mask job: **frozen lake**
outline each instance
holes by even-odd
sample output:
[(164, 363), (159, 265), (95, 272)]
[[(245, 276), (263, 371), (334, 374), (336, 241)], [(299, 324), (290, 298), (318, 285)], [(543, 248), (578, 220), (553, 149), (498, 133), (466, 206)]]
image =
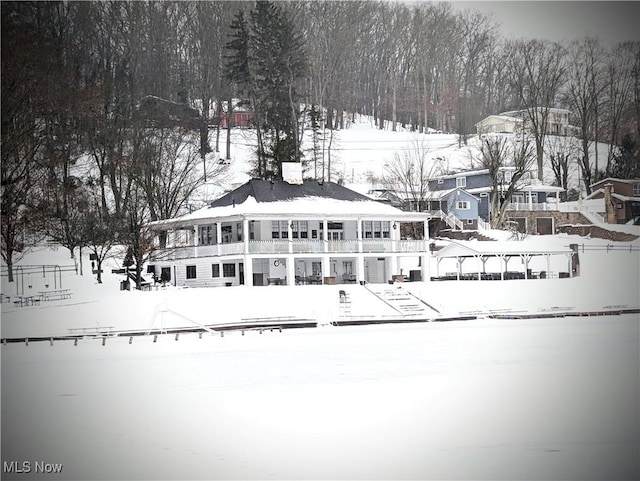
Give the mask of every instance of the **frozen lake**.
[[(525, 320), (482, 320), (463, 322), (324, 328), (273, 332), (227, 333), (224, 337), (194, 334), (153, 338), (118, 339), (72, 342), (2, 345), (2, 461), (29, 462), (34, 479), (357, 479), (639, 479), (640, 419), (639, 315)], [(35, 462), (63, 463), (61, 474), (34, 474)], [(4, 474), (5, 479), (25, 479), (25, 474)]]

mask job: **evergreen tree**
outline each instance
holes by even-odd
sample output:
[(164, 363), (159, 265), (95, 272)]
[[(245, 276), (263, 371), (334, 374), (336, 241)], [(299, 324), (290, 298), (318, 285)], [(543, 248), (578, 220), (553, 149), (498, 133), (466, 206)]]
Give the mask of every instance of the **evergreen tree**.
[(633, 140), (631, 136), (627, 134), (622, 138), (620, 150), (613, 160), (611, 175), (616, 178), (627, 179), (636, 179), (640, 178), (640, 147), (637, 142)]
[(301, 112), (298, 85), (305, 75), (307, 66), (305, 58), (303, 38), (287, 13), (281, 6), (267, 1), (258, 1), (246, 20), (242, 11), (237, 15), (231, 25), (231, 40), (226, 44), (231, 53), (227, 58), (228, 75), (249, 98), (252, 104), (258, 132), (258, 161), (256, 175), (262, 178), (282, 178), (282, 162), (301, 161), (302, 154), (300, 147), (301, 130), (300, 121)]

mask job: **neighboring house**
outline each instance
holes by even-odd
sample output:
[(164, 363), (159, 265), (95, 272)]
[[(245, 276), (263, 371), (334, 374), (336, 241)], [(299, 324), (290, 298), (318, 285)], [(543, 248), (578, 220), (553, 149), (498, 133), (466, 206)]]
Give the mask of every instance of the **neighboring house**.
[(520, 133), (522, 130), (523, 119), (518, 117), (504, 115), (490, 115), (476, 124), (476, 130), (478, 134), (499, 133)]
[(621, 224), (626, 223), (633, 219), (640, 219), (640, 179), (625, 179), (607, 178), (591, 185), (592, 192), (586, 199), (599, 199), (603, 198), (605, 203), (605, 221), (609, 223), (616, 223)]
[[(233, 111), (231, 116), (232, 120), (231, 126), (234, 127), (244, 127), (244, 128), (253, 126), (253, 119), (254, 117), (253, 113), (246, 111)], [(220, 128), (228, 128), (228, 115), (226, 112), (222, 114), (220, 121)]]
[(427, 211), (432, 212), (437, 211), (441, 211), (445, 214), (454, 216), (461, 221), (464, 229), (478, 229), (478, 214), (479, 198), (460, 188), (445, 190), (437, 190), (428, 192), (426, 197), (427, 205)]
[[(491, 219), (491, 200), (495, 194), (501, 197), (508, 188), (514, 167), (504, 167), (501, 171), (502, 180), (498, 192), (492, 192), (492, 180), (487, 169), (475, 170), (440, 176), (429, 182), (429, 190), (434, 191), (449, 191), (453, 189), (461, 189), (467, 193), (477, 197), (478, 201), (477, 213), (478, 217), (487, 222)], [(507, 210), (511, 217), (518, 217), (516, 212), (542, 212), (558, 210), (559, 194), (563, 188), (541, 184), (537, 179), (535, 171), (526, 173), (512, 195)], [(547, 229), (545, 224), (544, 232), (545, 234)], [(535, 214), (539, 216), (543, 214)]]
[[(432, 216), (424, 213), (406, 212), (373, 200), (335, 183), (308, 181), (299, 184), (253, 179), (213, 202), (209, 206), (177, 218), (153, 222), (152, 227), (157, 233), (157, 247), (152, 264), (156, 275), (174, 284), (189, 286), (278, 285), (367, 282), (386, 282), (399, 274), (400, 257), (414, 257), (422, 267), (422, 278), (429, 279), (428, 221)], [(424, 238), (420, 240), (400, 239), (402, 223), (423, 223)]]
[[(505, 133), (522, 133), (524, 127), (525, 132), (530, 133), (531, 129), (529, 113), (526, 109), (505, 112), (495, 115), (490, 115), (476, 124), (477, 133), (481, 134), (498, 132)], [(564, 136), (576, 134), (577, 130), (575, 126), (570, 125), (569, 120), (571, 112), (569, 110), (556, 108), (550, 108), (548, 113), (546, 131), (547, 134)]]

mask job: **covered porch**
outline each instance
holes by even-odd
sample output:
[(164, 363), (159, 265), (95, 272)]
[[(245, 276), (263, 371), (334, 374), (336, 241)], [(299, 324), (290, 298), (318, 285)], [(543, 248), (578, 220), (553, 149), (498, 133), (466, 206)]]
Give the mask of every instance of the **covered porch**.
[[(476, 242), (453, 241), (435, 254), (436, 260), (436, 275), (430, 279), (435, 280), (502, 280), (567, 278), (579, 275), (579, 260), (577, 250), (571, 247), (543, 246), (536, 242), (531, 244), (515, 241), (489, 242)], [(443, 261), (448, 266), (444, 273), (441, 273)]]

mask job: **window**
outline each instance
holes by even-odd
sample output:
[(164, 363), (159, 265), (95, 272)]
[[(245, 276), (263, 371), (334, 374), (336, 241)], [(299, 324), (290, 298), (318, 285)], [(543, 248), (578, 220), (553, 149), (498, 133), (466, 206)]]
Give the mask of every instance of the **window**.
[(163, 282), (170, 282), (171, 280), (171, 268), (169, 267), (163, 267), (161, 268), (160, 281)]
[(514, 203), (518, 203), (520, 204), (525, 203), (525, 197), (524, 193), (514, 193), (512, 196), (512, 202)]
[(214, 240), (215, 232), (214, 226), (210, 225), (205, 225), (203, 226), (199, 226), (199, 239), (198, 241), (199, 245), (210, 245), (214, 244)]
[(458, 188), (462, 188), (466, 187), (466, 177), (459, 177), (457, 178), (456, 179), (456, 187)]
[(438, 179), (437, 180), (437, 184), (444, 184), (444, 179), (440, 178)]
[(301, 238), (306, 240), (308, 237), (308, 221), (292, 221), (292, 237), (295, 239)]
[(195, 279), (196, 277), (196, 266), (194, 265), (190, 265), (186, 266), (186, 278), (189, 279)]
[(469, 210), (470, 206), (470, 205), (469, 201), (457, 201), (456, 204), (456, 209), (459, 210)]
[(363, 221), (363, 224), (364, 238), (368, 239), (373, 238), (373, 222), (371, 221)]
[(288, 225), (287, 221), (283, 221), (273, 220), (272, 223), (272, 239), (279, 239), (277, 238), (288, 239)]
[(226, 277), (235, 277), (236, 273), (235, 264), (231, 263), (227, 263), (223, 264), (223, 276)]
[(363, 238), (367, 239), (376, 238), (376, 239), (383, 238), (390, 238), (390, 221), (363, 221)]
[(220, 265), (218, 264), (212, 264), (212, 276), (213, 278), (217, 278), (220, 277)]
[(390, 238), (390, 223), (389, 221), (385, 221), (383, 222), (382, 223), (382, 237), (385, 238)]
[(309, 227), (308, 221), (300, 221), (299, 224), (299, 232), (300, 238), (305, 239), (309, 238), (308, 237), (308, 233)]
[(506, 171), (503, 173), (504, 177), (504, 182), (507, 183), (511, 183), (512, 179), (512, 174), (514, 174), (510, 171)]
[(640, 182), (635, 182), (633, 185), (633, 196), (635, 197), (640, 196)]
[(222, 237), (222, 242), (225, 243), (231, 243), (232, 241), (232, 226), (228, 224), (226, 225), (222, 225), (221, 229)]
[(474, 222), (474, 220), (472, 219), (467, 219), (467, 223), (468, 225), (472, 225)]

